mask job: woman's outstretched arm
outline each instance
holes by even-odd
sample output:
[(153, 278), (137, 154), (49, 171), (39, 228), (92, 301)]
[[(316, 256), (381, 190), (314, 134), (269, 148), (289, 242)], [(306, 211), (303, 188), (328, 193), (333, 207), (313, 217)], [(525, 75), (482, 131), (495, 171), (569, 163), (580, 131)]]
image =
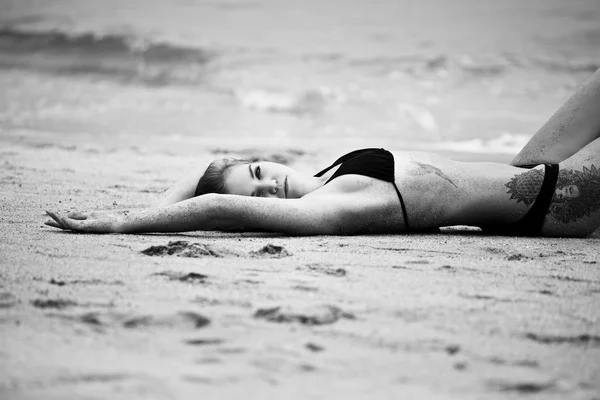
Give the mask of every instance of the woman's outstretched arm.
[(361, 227), (361, 219), (353, 217), (356, 213), (365, 215), (360, 210), (364, 210), (364, 201), (352, 201), (353, 196), (318, 196), (293, 200), (285, 199), (274, 199), (229, 195), (207, 194), (165, 206), (159, 206), (138, 212), (133, 211), (121, 214), (80, 215), (76, 219), (53, 212), (47, 214), (53, 219), (45, 224), (62, 229), (80, 232), (99, 233), (136, 233), (159, 232), (180, 232), (200, 230), (222, 230), (241, 229), (273, 231), (297, 235), (346, 234), (356, 233)]

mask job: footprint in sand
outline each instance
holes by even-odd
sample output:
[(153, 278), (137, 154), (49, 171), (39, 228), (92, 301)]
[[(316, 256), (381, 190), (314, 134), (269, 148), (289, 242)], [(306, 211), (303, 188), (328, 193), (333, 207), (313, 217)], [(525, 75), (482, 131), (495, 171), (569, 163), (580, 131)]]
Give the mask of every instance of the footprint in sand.
[(75, 285), (110, 285), (123, 286), (124, 282), (119, 280), (107, 281), (99, 279), (80, 279), (65, 281), (52, 278), (48, 283), (52, 285), (58, 286)]
[(540, 366), (539, 362), (532, 360), (528, 359), (508, 360), (497, 356), (493, 356), (489, 358), (489, 362), (496, 365), (510, 365), (522, 367), (533, 368), (539, 368)]
[(64, 309), (70, 307), (76, 306), (79, 304), (74, 301), (66, 299), (34, 299), (31, 303), (34, 307), (44, 309)]
[(458, 272), (458, 269), (456, 267), (449, 265), (443, 265), (435, 269), (439, 271), (444, 271), (450, 273), (454, 273)]
[(320, 325), (331, 324), (343, 318), (348, 319), (356, 319), (353, 314), (346, 312), (335, 306), (327, 305), (317, 305), (319, 306), (305, 307), (280, 306), (258, 309), (253, 316), (258, 319), (263, 319), (270, 322), (285, 323), (290, 323), (295, 322), (304, 325)]
[(210, 324), (210, 319), (207, 318), (195, 312), (186, 311), (184, 312), (179, 312), (173, 315), (160, 316), (154, 315), (146, 315), (136, 316), (129, 318), (122, 323), (123, 326), (127, 328), (135, 328), (154, 327), (158, 326), (175, 328), (176, 327), (191, 327), (196, 329), (204, 327)]
[(201, 346), (214, 345), (218, 345), (224, 343), (224, 339), (214, 338), (201, 338), (203, 339), (197, 338), (199, 339), (188, 339), (184, 341), (185, 344), (193, 346)]
[(587, 279), (578, 278), (565, 275), (562, 275), (554, 274), (549, 276), (549, 278), (562, 281), (573, 282), (595, 283), (599, 283), (600, 281)]
[(72, 307), (89, 308), (93, 307), (110, 308), (114, 307), (114, 303), (112, 301), (107, 303), (81, 302), (77, 302), (72, 300), (59, 298), (47, 298), (43, 299), (36, 299), (31, 301), (31, 303), (34, 307), (42, 309), (55, 309), (60, 310)]
[(15, 296), (8, 292), (0, 292), (0, 308), (10, 308), (16, 305), (18, 301), (18, 300)]
[(177, 281), (196, 284), (206, 284), (207, 282), (208, 276), (203, 274), (192, 272), (187, 273), (178, 271), (163, 271), (156, 273), (150, 275), (153, 276), (157, 276), (164, 277), (172, 281)]
[(198, 296), (191, 302), (205, 306), (220, 306), (224, 305), (229, 306), (233, 306), (245, 308), (252, 308), (252, 303), (248, 301), (245, 301), (241, 299), (235, 299), (225, 298), (221, 299)]
[[(240, 257), (244, 254), (221, 247), (199, 243), (191, 243), (187, 241), (171, 241), (166, 245), (152, 246), (140, 252), (149, 256), (173, 256), (193, 258), (210, 257), (224, 258), (225, 257)], [(283, 246), (268, 244), (256, 251), (252, 251), (248, 255), (255, 258), (279, 258), (292, 256)]]
[(318, 292), (318, 287), (308, 285), (298, 284), (293, 286), (292, 285), (291, 289), (300, 291), (309, 292)]
[(311, 271), (317, 272), (323, 274), (338, 277), (343, 277), (347, 275), (347, 271), (343, 268), (335, 268), (330, 265), (315, 263), (317, 264), (310, 264), (305, 266)]
[(305, 348), (312, 352), (321, 352), (325, 350), (326, 349), (322, 346), (311, 342), (309, 342), (305, 344)]
[(409, 264), (421, 264), (426, 265), (424, 264), (428, 264), (432, 263), (428, 260), (407, 260), (406, 263)]
[(225, 248), (198, 243), (191, 243), (187, 241), (172, 241), (165, 245), (153, 246), (141, 251), (144, 254), (150, 256), (173, 256), (195, 258), (207, 257), (207, 256), (220, 258), (229, 257), (238, 257), (240, 254)]
[(251, 257), (272, 258), (280, 258), (292, 256), (283, 246), (279, 246), (270, 244), (267, 245), (256, 251), (250, 252)]
[(586, 334), (564, 335), (554, 335), (534, 333), (525, 333), (524, 337), (539, 343), (552, 345), (563, 344), (580, 345), (586, 347), (600, 347), (600, 336), (584, 333)]
[(118, 373), (86, 373), (88, 374), (69, 375), (61, 376), (59, 375), (56, 379), (56, 383), (60, 384), (64, 384), (66, 383), (70, 384), (91, 383), (103, 383), (118, 382), (126, 380), (132, 378), (133, 376), (128, 374)]
[(538, 393), (546, 391), (555, 391), (557, 387), (555, 382), (551, 380), (541, 381), (533, 381), (535, 380), (527, 381), (528, 380), (518, 381), (491, 380), (487, 382), (489, 387), (495, 390), (503, 392), (511, 392), (525, 395)]
[(171, 314), (146, 314), (134, 315), (116, 312), (98, 312), (94, 311), (81, 314), (52, 314), (48, 316), (59, 318), (68, 321), (75, 321), (96, 327), (121, 327), (129, 329), (161, 328), (184, 329), (199, 329), (211, 324), (211, 319), (192, 311), (182, 311)]

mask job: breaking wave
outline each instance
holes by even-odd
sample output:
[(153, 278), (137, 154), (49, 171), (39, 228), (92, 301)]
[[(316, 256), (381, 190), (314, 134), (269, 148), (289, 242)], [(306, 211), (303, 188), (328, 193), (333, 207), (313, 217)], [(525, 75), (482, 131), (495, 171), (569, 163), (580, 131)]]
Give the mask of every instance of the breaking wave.
[(593, 74), (600, 66), (600, 61), (593, 57), (575, 59), (557, 55), (539, 56), (518, 56), (514, 54), (504, 54), (457, 55), (453, 56), (442, 54), (394, 56), (347, 60), (348, 65), (356, 68), (369, 70), (385, 74), (398, 72), (417, 77), (428, 77), (432, 76), (445, 77), (449, 75), (477, 77), (491, 77), (504, 75), (518, 69), (527, 69), (543, 71), (550, 73), (563, 73), (567, 74), (578, 73)]
[(143, 38), (125, 35), (113, 34), (96, 35), (91, 33), (71, 34), (58, 31), (42, 32), (23, 31), (5, 28), (0, 30), (0, 68), (17, 68), (50, 73), (71, 75), (75, 74), (100, 76), (120, 81), (141, 83), (155, 85), (200, 83), (205, 76), (207, 68), (214, 56), (211, 52), (196, 48), (179, 46), (165, 43), (154, 43)]
[(236, 90), (235, 96), (240, 104), (245, 108), (252, 110), (271, 113), (285, 113), (297, 116), (316, 116), (322, 113), (329, 107), (344, 100), (344, 95), (328, 88), (319, 88), (297, 92), (293, 92), (266, 90), (259, 89), (253, 90)]

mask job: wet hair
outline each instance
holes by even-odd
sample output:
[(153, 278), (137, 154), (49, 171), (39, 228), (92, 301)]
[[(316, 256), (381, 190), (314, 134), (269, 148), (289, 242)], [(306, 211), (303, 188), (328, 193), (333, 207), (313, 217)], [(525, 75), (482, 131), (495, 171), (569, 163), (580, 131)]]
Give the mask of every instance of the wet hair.
[(247, 159), (225, 158), (223, 159), (215, 160), (208, 166), (205, 172), (199, 181), (195, 192), (195, 196), (211, 193), (226, 194), (227, 192), (225, 181), (231, 168), (238, 165), (245, 164), (249, 164), (259, 160), (257, 159)]

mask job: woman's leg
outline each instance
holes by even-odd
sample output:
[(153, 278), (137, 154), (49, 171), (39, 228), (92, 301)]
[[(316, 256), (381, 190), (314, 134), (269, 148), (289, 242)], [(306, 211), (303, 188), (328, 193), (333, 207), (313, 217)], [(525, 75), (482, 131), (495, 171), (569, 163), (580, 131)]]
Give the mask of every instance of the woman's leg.
[(568, 158), (600, 136), (600, 69), (598, 69), (575, 93), (537, 132), (510, 164), (517, 166), (546, 163), (558, 163)]
[(589, 234), (600, 227), (600, 139), (596, 139), (575, 154), (559, 164), (560, 168), (556, 185), (546, 218), (542, 233), (546, 235), (557, 236), (584, 236)]

